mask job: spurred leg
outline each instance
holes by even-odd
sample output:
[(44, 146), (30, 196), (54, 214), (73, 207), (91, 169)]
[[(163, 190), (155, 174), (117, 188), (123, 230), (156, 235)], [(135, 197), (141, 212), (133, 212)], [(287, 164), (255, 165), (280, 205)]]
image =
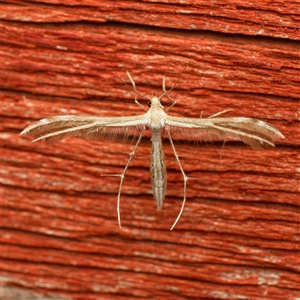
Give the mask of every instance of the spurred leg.
[[(215, 114), (214, 114), (211, 116), (207, 118), (213, 118), (222, 114), (224, 114), (228, 112), (232, 111), (232, 109), (226, 109), (228, 110), (224, 110)], [(202, 112), (200, 117), (201, 119), (202, 116)]]
[(124, 178), (125, 178), (125, 175), (130, 163), (134, 156), (140, 142), (143, 136), (145, 129), (144, 127), (132, 152), (129, 154), (129, 158), (127, 163), (122, 173), (120, 174), (103, 174), (100, 176), (117, 176), (121, 177), (120, 182), (118, 195), (117, 200), (117, 208), (118, 222), (120, 229), (121, 227), (120, 208), (120, 200), (122, 187)]
[(177, 153), (173, 142), (169, 130), (167, 130), (168, 136), (174, 153), (176, 160), (178, 164), (183, 177), (184, 183), (184, 196), (182, 204), (181, 209), (175, 221), (170, 230), (171, 230), (174, 228), (178, 221), (183, 211), (186, 200), (186, 187), (188, 179), (188, 178), (185, 173), (180, 162), (179, 157)]

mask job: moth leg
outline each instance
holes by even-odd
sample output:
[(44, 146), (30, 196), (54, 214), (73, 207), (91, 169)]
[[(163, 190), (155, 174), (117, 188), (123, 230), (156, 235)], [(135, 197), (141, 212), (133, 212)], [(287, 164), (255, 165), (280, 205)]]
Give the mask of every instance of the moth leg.
[(168, 136), (169, 139), (175, 156), (176, 160), (178, 164), (183, 177), (184, 183), (184, 196), (182, 204), (181, 209), (175, 221), (170, 230), (174, 230), (173, 229), (177, 223), (181, 216), (183, 211), (186, 200), (186, 189), (188, 178), (185, 173), (180, 162), (179, 157), (177, 153), (173, 142), (169, 130), (167, 130)]
[[(228, 112), (233, 111), (233, 109), (227, 109), (229, 110), (224, 110), (213, 115), (208, 117), (209, 118), (213, 118), (222, 114), (224, 114)], [(201, 113), (201, 117), (200, 118), (202, 117), (202, 111)]]
[(135, 155), (135, 153), (142, 138), (145, 130), (145, 128), (144, 127), (132, 152), (129, 154), (129, 158), (127, 163), (122, 173), (120, 174), (102, 174), (102, 176), (118, 176), (121, 178), (119, 188), (117, 200), (117, 208), (118, 222), (120, 229), (121, 227), (120, 208), (120, 204), (121, 194), (122, 187), (126, 172), (128, 168), (131, 161)]
[(133, 87), (133, 90), (135, 94), (135, 103), (139, 105), (139, 106), (143, 108), (143, 110), (147, 111), (143, 105), (137, 100), (137, 96), (138, 94), (136, 90), (136, 86), (135, 83), (130, 74), (127, 70), (126, 73)]

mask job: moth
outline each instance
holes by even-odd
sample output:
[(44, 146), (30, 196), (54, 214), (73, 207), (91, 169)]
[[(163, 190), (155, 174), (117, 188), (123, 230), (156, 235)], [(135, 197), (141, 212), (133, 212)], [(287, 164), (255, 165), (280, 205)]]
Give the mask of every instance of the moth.
[[(117, 199), (117, 211), (119, 227), (121, 228), (120, 206), (121, 192), (124, 178), (130, 163), (133, 158), (145, 132), (148, 127), (152, 135), (152, 147), (150, 161), (150, 168), (153, 193), (158, 209), (161, 209), (165, 198), (167, 179), (166, 167), (162, 143), (162, 133), (168, 137), (183, 178), (183, 199), (180, 211), (171, 229), (175, 227), (182, 214), (186, 200), (186, 193), (188, 177), (183, 169), (173, 142), (172, 135), (178, 138), (185, 140), (206, 141), (216, 137), (224, 140), (228, 138), (241, 141), (257, 149), (265, 148), (269, 146), (274, 146), (274, 141), (280, 138), (284, 138), (283, 134), (273, 126), (260, 120), (246, 117), (233, 117), (227, 118), (218, 116), (231, 110), (222, 111), (207, 118), (195, 118), (171, 116), (167, 112), (177, 103), (169, 94), (174, 88), (181, 77), (187, 66), (187, 64), (179, 75), (176, 81), (167, 91), (164, 76), (162, 84), (163, 92), (159, 97), (155, 95), (151, 98), (142, 95), (137, 92), (135, 83), (127, 70), (126, 74), (132, 85), (131, 91), (135, 94), (135, 103), (144, 109), (145, 113), (141, 115), (110, 117), (67, 115), (49, 117), (33, 123), (24, 129), (20, 135), (30, 135), (35, 139), (31, 142), (36, 142), (42, 140), (49, 144), (57, 142), (67, 137), (74, 137), (89, 140), (94, 140), (133, 136), (137, 137), (137, 141), (130, 155), (126, 166), (121, 174), (111, 174), (111, 176), (120, 176), (120, 181)], [(148, 111), (137, 99), (137, 95), (149, 100), (148, 104), (149, 108)], [(165, 95), (172, 103), (168, 108), (164, 109), (162, 99)], [(121, 79), (126, 85), (128, 84)]]

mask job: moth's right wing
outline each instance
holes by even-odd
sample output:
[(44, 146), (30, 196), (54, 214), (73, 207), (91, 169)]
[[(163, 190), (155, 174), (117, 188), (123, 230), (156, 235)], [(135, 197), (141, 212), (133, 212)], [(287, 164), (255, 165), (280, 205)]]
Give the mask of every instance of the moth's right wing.
[(235, 140), (239, 140), (249, 145), (254, 148), (264, 148), (270, 146), (274, 146), (274, 141), (281, 138), (284, 138), (283, 134), (277, 129), (271, 125), (267, 123), (257, 119), (243, 117), (221, 118), (194, 118), (174, 117), (168, 115), (166, 122), (167, 128), (176, 138), (180, 138), (198, 141), (208, 141), (217, 138), (224, 140), (228, 138)]
[(47, 144), (52, 144), (61, 140), (67, 137), (75, 137), (90, 140), (113, 139), (127, 138), (129, 136), (136, 136), (144, 129), (146, 124), (144, 115), (119, 117), (104, 117), (86, 116), (66, 115), (64, 116), (56, 116), (43, 119), (33, 123), (24, 129), (21, 133), (21, 135), (29, 135), (34, 138), (33, 142), (44, 140)]

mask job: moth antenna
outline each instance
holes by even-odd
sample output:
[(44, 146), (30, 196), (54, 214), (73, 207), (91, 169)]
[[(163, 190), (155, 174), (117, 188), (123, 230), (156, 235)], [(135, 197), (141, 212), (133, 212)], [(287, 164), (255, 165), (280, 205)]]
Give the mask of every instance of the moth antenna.
[(179, 75), (176, 81), (171, 87), (171, 88), (163, 93), (159, 98), (160, 99), (172, 90), (173, 90), (179, 81), (182, 76), (182, 75), (186, 69), (188, 65), (188, 62), (186, 65)]
[(127, 74), (130, 80), (134, 87), (135, 88), (131, 88), (123, 79), (118, 76), (116, 77), (118, 78), (128, 87), (130, 91), (131, 91), (135, 94), (150, 101), (151, 101), (151, 98), (148, 97), (141, 94), (136, 91), (134, 82), (131, 77), (128, 71), (126, 71)]
[(164, 75), (162, 85), (163, 86), (163, 90), (166, 94), (166, 95), (169, 99), (170, 100), (173, 102), (166, 110), (167, 113), (176, 103), (177, 103), (175, 99), (174, 99), (167, 93), (165, 84), (166, 78)]

